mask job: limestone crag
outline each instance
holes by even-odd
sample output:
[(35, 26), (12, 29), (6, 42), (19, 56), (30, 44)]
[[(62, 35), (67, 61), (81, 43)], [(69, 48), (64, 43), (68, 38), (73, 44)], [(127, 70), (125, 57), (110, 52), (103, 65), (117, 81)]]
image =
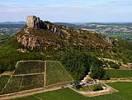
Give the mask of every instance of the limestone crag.
[(17, 40), (19, 44), (20, 43), (23, 47), (24, 48), (31, 49), (31, 50), (36, 49), (40, 49), (43, 50), (41, 49), (45, 50), (50, 47), (53, 47), (55, 49), (60, 48), (60, 43), (59, 45), (56, 41), (52, 40), (48, 40), (47, 38), (47, 41), (44, 37), (36, 36), (28, 34), (23, 34), (25, 35), (19, 36), (21, 35), (17, 36)]
[(39, 19), (41, 18), (34, 16), (28, 16), (27, 18), (27, 22), (26, 23), (28, 28), (32, 28), (37, 29), (43, 28), (43, 21)]
[(57, 25), (53, 23), (47, 21), (43, 21), (39, 19), (41, 18), (34, 16), (28, 16), (27, 18), (26, 27), (24, 27), (21, 31), (17, 33), (17, 40), (20, 45), (21, 45), (22, 49), (26, 49), (35, 50), (33, 49), (42, 50), (47, 50), (54, 49), (54, 50), (66, 48), (72, 46), (70, 47), (84, 48), (91, 49), (89, 48), (95, 49), (93, 48), (102, 49), (108, 49), (112, 47), (112, 45), (111, 41), (107, 42), (105, 38), (100, 35), (96, 33), (93, 33), (86, 31), (78, 29), (68, 28), (65, 26), (61, 25)]
[(18, 36), (17, 39), (18, 43), (22, 43), (20, 44), (27, 48), (31, 48), (32, 51), (33, 49), (40, 46), (39, 41), (40, 41), (36, 36), (25, 34), (26, 35)]
[[(17, 39), (18, 43), (20, 43), (23, 47), (24, 48), (28, 48), (32, 50), (38, 48), (45, 48), (45, 49), (49, 47), (54, 46), (54, 50), (55, 49), (60, 47), (60, 44), (57, 44), (55, 39), (51, 39), (47, 38), (51, 36), (54, 38), (58, 36), (59, 37), (61, 36), (62, 38), (64, 34), (66, 35), (68, 35), (64, 33), (66, 33), (66, 30), (63, 29), (64, 27), (53, 24), (47, 21), (43, 21), (39, 19), (41, 18), (34, 16), (28, 16), (27, 18), (26, 27), (20, 31), (17, 35)], [(45, 36), (46, 32), (47, 34), (48, 32), (48, 37), (46, 37)]]
[[(28, 28), (35, 29), (43, 29), (51, 31), (51, 32), (59, 34), (64, 33), (59, 29), (63, 27), (59, 26), (58, 26), (51, 23), (47, 21), (43, 21), (39, 19), (41, 18), (34, 16), (28, 16), (27, 19), (27, 23), (26, 21), (27, 27), (28, 30)], [(27, 31), (27, 30), (26, 30), (26, 31)]]

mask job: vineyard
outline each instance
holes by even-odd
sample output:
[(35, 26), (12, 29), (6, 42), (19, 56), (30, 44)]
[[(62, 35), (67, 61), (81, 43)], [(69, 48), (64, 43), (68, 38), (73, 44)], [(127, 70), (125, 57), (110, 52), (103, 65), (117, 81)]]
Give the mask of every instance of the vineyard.
[(59, 86), (61, 84), (65, 84), (72, 81), (72, 77), (69, 74), (65, 69), (61, 63), (57, 61), (43, 61), (37, 60), (33, 61), (29, 60), (30, 61), (21, 61), (17, 62), (15, 71), (14, 71), (12, 75), (8, 76), (1, 76), (0, 79), (0, 95), (14, 93), (19, 92), (25, 90), (29, 90), (37, 88), (41, 88), (45, 89), (49, 87), (55, 86)]
[(73, 80), (69, 73), (68, 73), (61, 63), (57, 61), (47, 61), (46, 66), (47, 66), (46, 69), (46, 86), (53, 85), (58, 83), (59, 85), (59, 83), (62, 84), (66, 82), (71, 82), (69, 81)]

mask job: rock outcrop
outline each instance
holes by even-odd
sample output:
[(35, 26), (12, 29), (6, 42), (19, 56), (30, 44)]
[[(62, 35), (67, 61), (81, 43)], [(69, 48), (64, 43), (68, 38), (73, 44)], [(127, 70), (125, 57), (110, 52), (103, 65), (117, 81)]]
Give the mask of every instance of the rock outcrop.
[(43, 29), (48, 30), (54, 33), (59, 33), (57, 34), (63, 33), (59, 30), (61, 27), (53, 24), (47, 21), (43, 21), (39, 19), (41, 18), (34, 16), (28, 16), (27, 18), (26, 25), (27, 23), (27, 28), (36, 29)]
[(38, 38), (31, 35), (27, 35), (29, 34), (26, 35), (26, 34), (20, 37), (18, 35), (17, 39), (18, 43), (22, 43), (20, 44), (27, 48), (30, 48), (32, 51), (35, 47), (36, 48), (40, 46), (39, 41), (39, 39)]
[(43, 26), (43, 21), (39, 19), (41, 18), (34, 16), (28, 16), (27, 18), (27, 22), (26, 23), (28, 28), (39, 29), (43, 28), (44, 24)]
[(86, 48), (90, 49), (91, 48), (99, 48), (104, 49), (113, 47), (111, 45), (111, 44), (106, 41), (105, 40), (103, 37), (96, 33), (91, 33), (87, 31), (79, 30), (78, 29), (66, 28), (66, 27), (61, 25), (57, 25), (47, 21), (43, 21), (39, 19), (41, 18), (34, 16), (28, 16), (27, 18), (26, 27), (24, 27), (21, 31), (17, 33), (17, 40), (20, 45), (22, 45), (23, 50), (24, 49), (28, 49), (32, 50), (36, 49), (47, 50), (48, 48), (58, 50), (56, 49), (60, 49), (64, 47), (68, 47), (72, 46), (73, 47)]

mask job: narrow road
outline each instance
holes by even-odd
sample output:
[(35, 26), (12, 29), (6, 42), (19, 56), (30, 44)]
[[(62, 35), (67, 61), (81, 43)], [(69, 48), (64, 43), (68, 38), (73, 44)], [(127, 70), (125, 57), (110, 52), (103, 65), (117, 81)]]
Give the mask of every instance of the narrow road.
[(32, 95), (40, 93), (49, 92), (47, 91), (52, 91), (60, 89), (62, 89), (62, 87), (54, 87), (50, 89), (39, 88), (30, 90), (27, 90), (19, 92), (13, 93), (2, 95), (0, 96), (0, 100), (8, 100), (18, 98)]

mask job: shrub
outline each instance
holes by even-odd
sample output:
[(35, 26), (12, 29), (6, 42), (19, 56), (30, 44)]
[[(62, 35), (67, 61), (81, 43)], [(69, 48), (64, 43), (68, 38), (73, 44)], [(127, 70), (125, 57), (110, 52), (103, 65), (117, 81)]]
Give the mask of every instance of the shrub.
[(80, 89), (81, 87), (80, 82), (79, 81), (75, 81), (73, 87), (77, 89)]
[(95, 85), (93, 87), (93, 91), (103, 90), (102, 85), (100, 84)]
[(118, 69), (120, 68), (120, 64), (117, 64), (113, 62), (108, 62), (108, 64), (109, 64), (111, 68)]
[(95, 84), (86, 86), (80, 88), (81, 91), (94, 91), (103, 90), (102, 85), (100, 84)]
[(103, 67), (99, 66), (93, 66), (91, 67), (90, 76), (94, 79), (102, 79), (103, 78), (105, 74), (105, 69), (104, 71)]
[(108, 72), (105, 71), (105, 74), (102, 78), (102, 80), (110, 80), (110, 74), (109, 76)]

